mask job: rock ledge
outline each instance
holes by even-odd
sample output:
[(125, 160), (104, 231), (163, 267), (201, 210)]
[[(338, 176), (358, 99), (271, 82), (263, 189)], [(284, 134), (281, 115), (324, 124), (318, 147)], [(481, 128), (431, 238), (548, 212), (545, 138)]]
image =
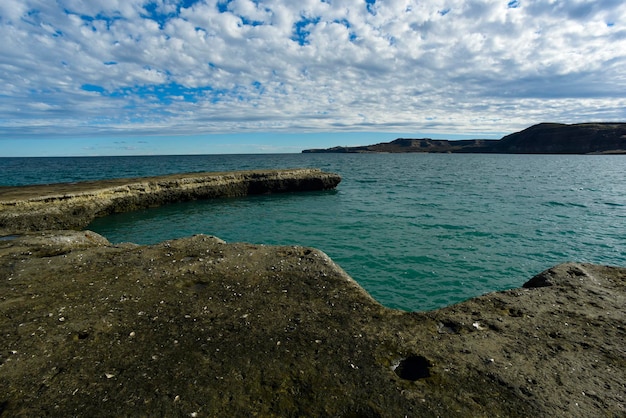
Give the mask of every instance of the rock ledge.
[(89, 182), (13, 187), (0, 187), (0, 232), (11, 233), (49, 229), (78, 229), (86, 227), (94, 218), (117, 212), (124, 212), (181, 201), (222, 197), (230, 197), (257, 194), (332, 189), (342, 180), (337, 174), (323, 172), (317, 169), (292, 169), (290, 170), (267, 170), (218, 173), (193, 173), (133, 179), (118, 179)]

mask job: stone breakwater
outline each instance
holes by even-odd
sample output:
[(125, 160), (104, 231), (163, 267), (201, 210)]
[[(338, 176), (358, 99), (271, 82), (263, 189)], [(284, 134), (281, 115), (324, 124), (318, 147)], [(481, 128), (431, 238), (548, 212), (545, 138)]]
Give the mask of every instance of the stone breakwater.
[(60, 230), (16, 233), (0, 238), (0, 416), (207, 416), (457, 417), (598, 416), (623, 417), (626, 413), (626, 268), (570, 263), (554, 267), (532, 278), (522, 288), (489, 294), (433, 312), (405, 312), (383, 308), (323, 252), (301, 246), (268, 246), (226, 242), (214, 237), (199, 235), (149, 246), (114, 245), (91, 231)]
[(84, 228), (95, 218), (117, 212), (124, 212), (176, 202), (199, 199), (242, 196), (254, 194), (333, 189), (341, 180), (340, 176), (315, 169), (293, 169), (289, 170), (272, 170), (219, 173), (193, 173), (134, 179), (117, 179), (88, 182), (16, 187), (0, 187), (0, 231), (5, 230), (11, 233), (49, 229), (77, 229)]

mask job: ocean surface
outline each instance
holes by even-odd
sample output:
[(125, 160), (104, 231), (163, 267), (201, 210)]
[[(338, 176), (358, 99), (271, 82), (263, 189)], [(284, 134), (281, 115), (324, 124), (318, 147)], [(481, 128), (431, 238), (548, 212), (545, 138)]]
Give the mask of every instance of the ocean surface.
[(486, 293), (520, 286), (532, 276), (558, 263), (576, 261), (626, 266), (626, 156), (587, 156), (455, 154), (264, 154), (260, 155), (234, 155), (62, 158), (0, 158), (0, 185), (18, 185), (122, 177), (149, 176), (182, 172), (311, 167), (338, 173), (344, 178), (337, 189), (332, 191), (282, 194), (188, 202), (97, 219), (88, 227), (116, 243), (127, 241), (148, 244), (199, 233), (215, 235), (229, 242), (312, 246), (323, 250), (375, 298), (388, 307), (410, 310), (431, 310)]

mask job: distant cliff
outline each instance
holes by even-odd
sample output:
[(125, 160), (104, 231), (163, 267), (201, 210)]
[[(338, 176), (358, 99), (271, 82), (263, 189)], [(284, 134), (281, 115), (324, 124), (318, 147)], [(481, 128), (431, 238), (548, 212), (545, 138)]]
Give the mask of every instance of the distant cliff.
[(499, 140), (474, 139), (470, 140), (454, 140), (414, 139), (400, 138), (390, 142), (371, 145), (351, 147), (336, 147), (325, 149), (306, 149), (302, 153), (407, 153), (411, 152), (424, 153), (494, 153), (517, 154), (626, 154), (626, 123), (594, 123), (572, 124), (542, 123), (530, 127), (522, 131), (505, 136)]
[(534, 154), (538, 153), (555, 154), (626, 153), (626, 123), (589, 123), (568, 125), (552, 123), (542, 123), (513, 134), (507, 135), (495, 144), (495, 152), (510, 153), (525, 153)]
[(479, 139), (471, 140), (436, 140), (427, 138), (421, 139), (414, 139), (400, 138), (391, 142), (375, 144), (374, 145), (350, 147), (335, 147), (327, 149), (314, 149), (304, 150), (303, 153), (405, 153), (414, 152), (421, 153), (480, 152), (485, 152), (499, 142), (498, 140), (483, 140)]

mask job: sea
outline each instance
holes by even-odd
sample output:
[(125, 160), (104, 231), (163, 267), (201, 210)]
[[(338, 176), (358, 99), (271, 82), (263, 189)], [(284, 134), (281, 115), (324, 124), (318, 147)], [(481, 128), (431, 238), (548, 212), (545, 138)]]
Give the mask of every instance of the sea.
[(534, 275), (559, 263), (573, 261), (626, 266), (626, 156), (454, 154), (239, 154), (226, 155), (27, 158), (0, 158), (0, 185), (22, 185), (158, 175), (189, 172), (314, 167), (342, 175), (342, 181), (335, 190), (254, 196), (187, 202), (99, 218), (87, 227), (115, 243), (128, 242), (150, 244), (200, 233), (217, 236), (228, 242), (311, 246), (324, 251), (377, 300), (385, 306), (408, 311), (432, 310), (490, 292), (519, 287)]

